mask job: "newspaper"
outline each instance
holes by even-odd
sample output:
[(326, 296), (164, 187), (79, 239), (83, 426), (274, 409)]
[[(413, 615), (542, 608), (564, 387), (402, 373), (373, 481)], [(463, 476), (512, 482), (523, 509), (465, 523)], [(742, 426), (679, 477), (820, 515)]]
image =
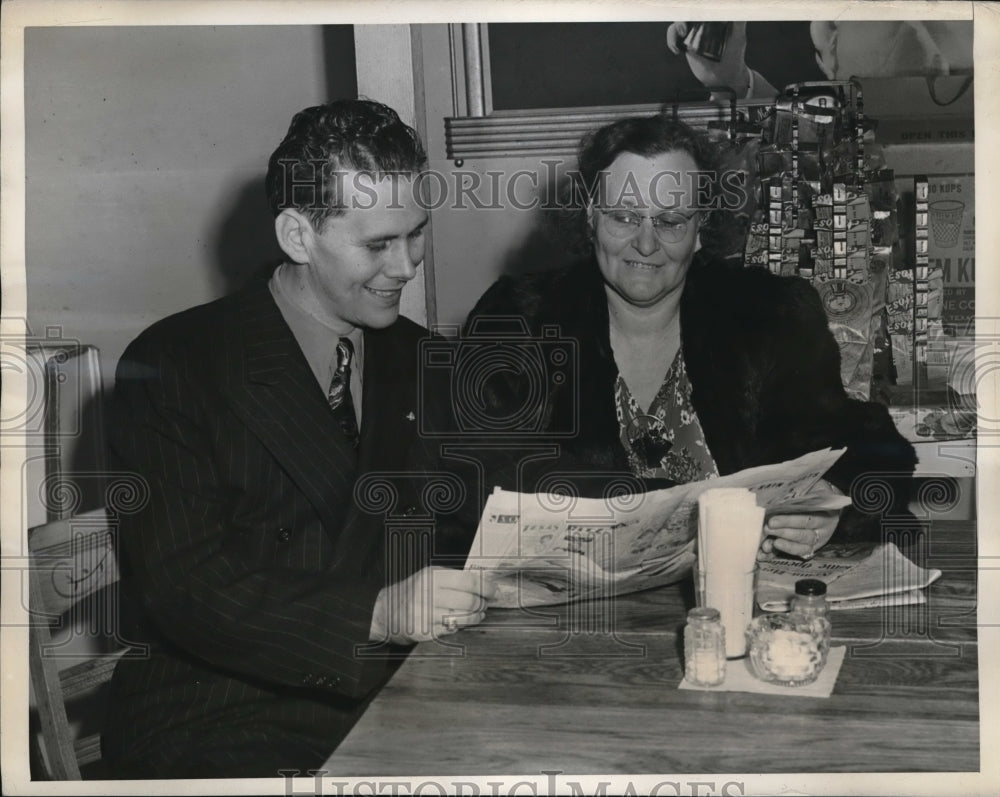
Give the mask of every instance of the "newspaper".
[(615, 494), (603, 499), (590, 499), (555, 493), (517, 493), (496, 488), (487, 500), (465, 568), (491, 571), (497, 587), (491, 606), (506, 607), (546, 605), (633, 592), (678, 581), (688, 573), (696, 559), (697, 498), (709, 488), (743, 487), (755, 492), (757, 503), (769, 512), (837, 510), (850, 503), (847, 497), (811, 490), (845, 450), (828, 448), (782, 463), (752, 468), (730, 475), (649, 492)]
[(940, 570), (922, 568), (912, 562), (892, 542), (875, 546), (868, 544), (827, 545), (813, 559), (806, 561), (793, 559), (772, 553), (760, 556), (758, 560), (759, 570), (756, 597), (758, 605), (766, 611), (787, 611), (796, 581), (803, 578), (817, 578), (827, 583), (827, 599), (831, 609), (861, 608), (927, 602), (922, 590), (942, 575)]

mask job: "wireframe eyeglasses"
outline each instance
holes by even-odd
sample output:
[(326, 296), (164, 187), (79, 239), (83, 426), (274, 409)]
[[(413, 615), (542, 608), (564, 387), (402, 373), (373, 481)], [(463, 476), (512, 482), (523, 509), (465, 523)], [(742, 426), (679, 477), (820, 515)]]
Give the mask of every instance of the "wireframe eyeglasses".
[(647, 219), (651, 221), (654, 233), (662, 243), (677, 243), (683, 239), (697, 211), (687, 215), (676, 211), (666, 211), (654, 216), (640, 214), (632, 210), (613, 208), (597, 208), (606, 220), (606, 228), (613, 237), (624, 239), (629, 238), (637, 234), (641, 228), (643, 221)]

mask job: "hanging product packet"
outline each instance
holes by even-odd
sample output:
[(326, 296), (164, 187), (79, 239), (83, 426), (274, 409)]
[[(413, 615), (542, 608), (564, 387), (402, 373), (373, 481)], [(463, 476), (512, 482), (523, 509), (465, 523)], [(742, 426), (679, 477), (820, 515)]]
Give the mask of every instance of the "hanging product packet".
[(709, 137), (718, 147), (721, 154), (719, 166), (723, 178), (721, 194), (717, 199), (718, 205), (727, 212), (720, 216), (728, 221), (725, 226), (716, 232), (724, 257), (738, 257), (745, 252), (747, 241), (756, 234), (755, 222), (759, 214), (760, 199), (757, 169), (757, 154), (760, 148), (762, 128), (757, 124), (737, 119), (734, 115), (727, 124), (709, 123), (708, 128)]
[(872, 282), (873, 309), (872, 354), (872, 380), (870, 399), (890, 405), (899, 373), (894, 357), (894, 346), (891, 334), (890, 293), (894, 273), (904, 266), (900, 243), (899, 218), (899, 200), (892, 169), (885, 168), (881, 148), (869, 148), (866, 188), (871, 208), (871, 256), (869, 271)]
[[(775, 101), (771, 122), (757, 155), (758, 184), (754, 194), (761, 199), (751, 219), (744, 250), (745, 265), (762, 265), (777, 274), (807, 279), (817, 290), (841, 353), (841, 377), (849, 396), (866, 400), (872, 397), (872, 384), (881, 386), (875, 398), (888, 399), (884, 385), (893, 383), (887, 302), (893, 248), (898, 240), (891, 170), (882, 169), (872, 174), (877, 158), (866, 160), (866, 138), (873, 138), (873, 130), (864, 117), (860, 84), (855, 81), (832, 81), (789, 85)], [(872, 204), (871, 191), (877, 191), (876, 205)]]
[(870, 237), (868, 227), (870, 212), (867, 195), (855, 186), (837, 182), (834, 186), (832, 201), (833, 227), (833, 247), (832, 268), (828, 274), (816, 278), (813, 283), (820, 296), (831, 331), (839, 346), (841, 355), (841, 377), (846, 391), (851, 397), (867, 400), (870, 392), (873, 359), (872, 336), (873, 302), (872, 287), (868, 272)]

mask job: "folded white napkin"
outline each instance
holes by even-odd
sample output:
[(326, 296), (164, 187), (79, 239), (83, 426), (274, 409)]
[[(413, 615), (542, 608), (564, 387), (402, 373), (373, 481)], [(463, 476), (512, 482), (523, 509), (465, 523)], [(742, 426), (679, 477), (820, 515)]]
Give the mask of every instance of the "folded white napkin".
[(725, 682), (716, 686), (699, 686), (689, 683), (685, 677), (680, 683), (678, 689), (708, 691), (730, 691), (808, 697), (828, 698), (831, 694), (847, 651), (845, 646), (830, 647), (826, 664), (816, 681), (808, 685), (792, 687), (776, 685), (759, 680), (749, 670), (749, 657), (727, 662)]
[(765, 510), (757, 505), (754, 493), (745, 488), (710, 488), (698, 496), (698, 565), (702, 572), (714, 572), (726, 577), (751, 571), (754, 567), (761, 536)]

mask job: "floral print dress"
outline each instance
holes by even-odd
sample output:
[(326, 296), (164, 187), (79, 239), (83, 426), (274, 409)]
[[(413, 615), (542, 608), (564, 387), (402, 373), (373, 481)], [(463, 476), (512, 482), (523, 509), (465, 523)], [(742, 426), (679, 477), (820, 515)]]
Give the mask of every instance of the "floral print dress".
[(618, 375), (615, 385), (615, 401), (621, 442), (627, 453), (633, 474), (643, 478), (665, 478), (681, 484), (718, 476), (718, 470), (706, 444), (703, 431), (691, 402), (692, 389), (686, 371), (682, 350), (679, 350), (647, 412), (643, 412), (630, 392), (622, 376)]

